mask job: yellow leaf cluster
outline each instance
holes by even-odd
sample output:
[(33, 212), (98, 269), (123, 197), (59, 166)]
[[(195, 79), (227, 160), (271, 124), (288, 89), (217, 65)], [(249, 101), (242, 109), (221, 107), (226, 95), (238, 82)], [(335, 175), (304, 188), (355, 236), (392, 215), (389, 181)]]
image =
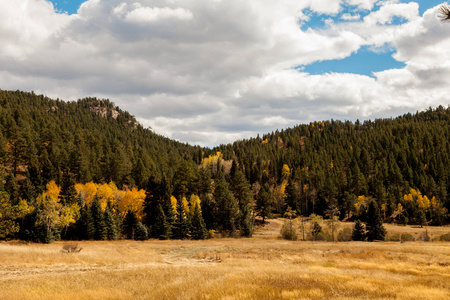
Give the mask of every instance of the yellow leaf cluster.
[(192, 194), (189, 201), (189, 212), (191, 217), (193, 217), (195, 212), (195, 211), (197, 204), (200, 209), (201, 212), (201, 202), (199, 196)]
[(172, 210), (176, 220), (177, 217), (176, 213), (177, 211), (177, 199), (172, 195), (170, 199), (171, 201)]
[(135, 212), (139, 219), (143, 217), (143, 205), (146, 195), (144, 190), (139, 190), (135, 188), (131, 190), (125, 191), (118, 190), (117, 186), (112, 181), (108, 184), (98, 184), (91, 182), (84, 184), (76, 184), (75, 189), (85, 205), (90, 206), (95, 198), (96, 197), (98, 198), (102, 209), (104, 210), (109, 202), (118, 209), (118, 211), (122, 216), (126, 215), (128, 210)]

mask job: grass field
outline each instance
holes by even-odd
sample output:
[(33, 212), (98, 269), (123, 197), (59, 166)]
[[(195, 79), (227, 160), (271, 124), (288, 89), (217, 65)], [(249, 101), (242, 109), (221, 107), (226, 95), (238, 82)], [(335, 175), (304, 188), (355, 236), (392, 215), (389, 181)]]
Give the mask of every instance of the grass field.
[[(450, 243), (438, 242), (380, 242), (376, 243), (354, 242), (333, 243), (329, 242), (294, 242), (277, 239), (281, 222), (275, 219), (249, 239), (217, 239), (202, 241), (156, 241), (78, 242), (82, 249), (80, 253), (67, 254), (60, 252), (65, 242), (59, 242), (48, 245), (38, 244), (0, 243), (0, 299), (450, 299)], [(450, 232), (450, 227), (428, 229), (433, 234)], [(423, 229), (408, 227), (392, 228), (413, 233)]]

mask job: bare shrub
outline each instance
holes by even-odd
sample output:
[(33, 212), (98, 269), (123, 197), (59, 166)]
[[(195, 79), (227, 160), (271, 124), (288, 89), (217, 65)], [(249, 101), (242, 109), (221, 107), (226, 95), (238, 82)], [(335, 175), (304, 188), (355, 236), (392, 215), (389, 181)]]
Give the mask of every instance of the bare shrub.
[(61, 252), (66, 253), (78, 253), (83, 249), (80, 247), (78, 247), (78, 244), (64, 244), (61, 250)]
[(386, 238), (386, 241), (400, 241), (400, 235), (396, 233), (394, 234), (388, 234)]

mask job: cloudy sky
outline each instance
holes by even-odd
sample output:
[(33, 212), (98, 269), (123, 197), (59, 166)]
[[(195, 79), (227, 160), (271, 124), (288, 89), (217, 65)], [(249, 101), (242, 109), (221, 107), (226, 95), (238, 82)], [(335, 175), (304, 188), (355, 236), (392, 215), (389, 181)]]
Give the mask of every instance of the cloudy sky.
[(0, 89), (33, 91), (54, 98), (69, 100), (92, 96), (109, 99), (135, 116), (145, 126), (149, 126), (156, 132), (183, 142), (212, 146), (317, 120), (360, 120), (395, 116), (430, 107), (450, 105), (450, 23), (440, 22), (437, 16), (441, 1), (315, 0), (93, 0), (86, 1), (0, 0)]

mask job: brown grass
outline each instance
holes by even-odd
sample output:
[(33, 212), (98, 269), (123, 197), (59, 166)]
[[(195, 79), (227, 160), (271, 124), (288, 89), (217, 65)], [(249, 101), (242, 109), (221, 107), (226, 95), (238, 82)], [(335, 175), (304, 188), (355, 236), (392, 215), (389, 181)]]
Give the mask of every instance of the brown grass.
[(361, 242), (336, 243), (318, 242), (293, 242), (276, 239), (280, 222), (274, 221), (260, 230), (253, 239), (216, 239), (204, 241), (156, 241), (78, 242), (83, 249), (80, 253), (61, 253), (64, 241), (48, 245), (0, 243), (0, 299), (310, 299), (450, 299), (450, 243), (398, 242), (367, 243)]

